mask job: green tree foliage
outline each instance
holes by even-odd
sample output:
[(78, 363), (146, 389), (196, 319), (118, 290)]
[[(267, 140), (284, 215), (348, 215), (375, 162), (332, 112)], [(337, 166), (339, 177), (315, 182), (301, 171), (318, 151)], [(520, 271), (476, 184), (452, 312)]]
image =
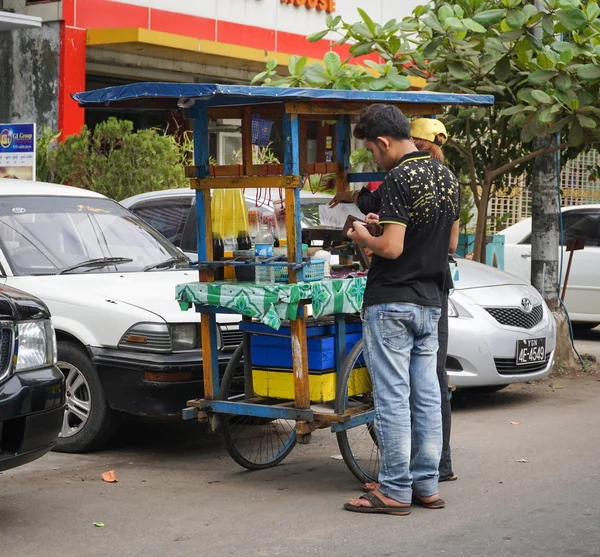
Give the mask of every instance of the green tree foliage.
[[(290, 86), (336, 87), (343, 79), (340, 74), (356, 76), (350, 85), (354, 88), (395, 89), (395, 77), (416, 76), (427, 79), (426, 90), (470, 94), (493, 94), (496, 103), (493, 108), (452, 108), (443, 116), (451, 138), (445, 151), (449, 163), (469, 187), (478, 210), (477, 237), (475, 258), (485, 250), (483, 239), (486, 232), (488, 202), (497, 190), (506, 186), (508, 176), (522, 173), (534, 158), (560, 150), (564, 160), (599, 142), (600, 112), (598, 101), (600, 81), (600, 6), (593, 0), (542, 0), (543, 11), (539, 11), (530, 0), (435, 0), (416, 8), (410, 16), (399, 22), (376, 23), (363, 10), (359, 10), (360, 21), (348, 22), (339, 17), (327, 19), (327, 29), (310, 37), (315, 40), (326, 33), (338, 34), (338, 44), (349, 43), (352, 55), (358, 58), (376, 53), (382, 64), (365, 60), (364, 64), (375, 72), (367, 75), (365, 66), (354, 67), (341, 60), (339, 67), (325, 61), (319, 71), (329, 74), (328, 82), (311, 79), (316, 69), (308, 77), (305, 70), (298, 71), (298, 61), (290, 69), (290, 76), (282, 77), (275, 74), (273, 64), (256, 81), (271, 80), (271, 85)], [(540, 145), (533, 138), (545, 138)]]
[(50, 133), (43, 134), (38, 141), (38, 156), (44, 160), (44, 172), (38, 175), (38, 179), (85, 188), (100, 193), (118, 201), (133, 195), (149, 191), (188, 186), (184, 169), (185, 147), (181, 147), (173, 137), (161, 134), (154, 130), (140, 130), (134, 133), (132, 122), (110, 118), (105, 122), (98, 124), (92, 133), (87, 127), (83, 127), (81, 133), (67, 137), (65, 141), (56, 145), (51, 145), (55, 136)]

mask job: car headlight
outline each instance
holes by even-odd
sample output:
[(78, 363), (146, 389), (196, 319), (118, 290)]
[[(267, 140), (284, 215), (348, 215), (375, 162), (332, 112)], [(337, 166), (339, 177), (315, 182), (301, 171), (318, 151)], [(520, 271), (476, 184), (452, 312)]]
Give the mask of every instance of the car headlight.
[(129, 329), (123, 336), (119, 344), (119, 348), (124, 348), (142, 351), (157, 352), (166, 352), (195, 349), (200, 345), (198, 326), (194, 324), (184, 324), (168, 325), (165, 323), (138, 323)]
[(173, 350), (188, 350), (197, 348), (199, 341), (199, 334), (198, 327), (193, 324), (178, 324), (171, 326), (171, 334)]
[(57, 349), (54, 328), (49, 320), (35, 320), (37, 321), (21, 322), (17, 323), (18, 346), (17, 350), (15, 372), (23, 372), (45, 367), (55, 365), (57, 360)]

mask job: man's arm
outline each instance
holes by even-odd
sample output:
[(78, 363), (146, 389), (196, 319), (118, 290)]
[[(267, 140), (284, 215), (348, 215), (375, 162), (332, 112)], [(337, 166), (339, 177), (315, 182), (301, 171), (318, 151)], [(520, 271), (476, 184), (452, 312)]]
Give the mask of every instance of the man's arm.
[(354, 229), (348, 232), (348, 237), (355, 243), (361, 247), (370, 249), (375, 254), (381, 257), (389, 259), (396, 259), (402, 255), (404, 247), (404, 243), (406, 228), (403, 224), (390, 223), (385, 225), (383, 235), (379, 237), (375, 237), (370, 234), (363, 224), (359, 222), (353, 223)]
[(457, 220), (453, 225), (451, 230), (449, 250), (449, 254), (454, 254), (458, 246), (459, 235), (460, 221)]

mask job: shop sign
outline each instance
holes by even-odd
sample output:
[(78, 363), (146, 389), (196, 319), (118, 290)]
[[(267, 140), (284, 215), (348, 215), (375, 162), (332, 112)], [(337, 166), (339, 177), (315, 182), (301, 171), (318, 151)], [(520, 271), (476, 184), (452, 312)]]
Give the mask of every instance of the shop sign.
[(30, 180), (35, 180), (35, 124), (0, 124), (0, 178), (12, 178)]
[(283, 4), (290, 4), (299, 7), (304, 6), (308, 9), (315, 9), (321, 11), (325, 11), (329, 13), (335, 12), (336, 8), (336, 0), (279, 0)]

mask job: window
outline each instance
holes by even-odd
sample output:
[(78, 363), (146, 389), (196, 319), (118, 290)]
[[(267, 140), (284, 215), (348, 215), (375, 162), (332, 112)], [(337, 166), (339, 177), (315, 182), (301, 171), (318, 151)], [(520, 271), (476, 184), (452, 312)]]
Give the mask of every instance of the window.
[[(600, 213), (588, 212), (569, 212), (563, 213), (563, 232), (564, 244), (570, 240), (580, 238), (584, 238), (586, 247), (600, 247)], [(528, 246), (531, 242), (531, 233), (520, 243)]]
[(191, 207), (191, 197), (185, 196), (175, 199), (166, 199), (154, 200), (137, 205), (131, 208), (133, 212), (157, 230), (177, 247), (181, 247), (184, 227)]

